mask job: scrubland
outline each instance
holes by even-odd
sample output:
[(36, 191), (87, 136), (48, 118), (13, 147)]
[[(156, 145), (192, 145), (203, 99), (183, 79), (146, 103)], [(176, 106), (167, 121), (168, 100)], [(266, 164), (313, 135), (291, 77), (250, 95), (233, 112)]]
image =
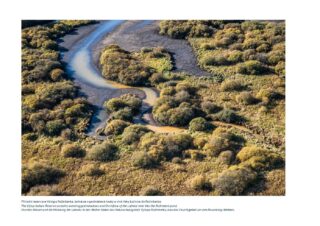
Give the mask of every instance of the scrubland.
[(22, 29), (22, 193), (26, 195), (285, 195), (285, 22), (249, 21), (161, 21), (159, 25), (159, 33), (176, 39), (186, 39), (192, 46), (200, 68), (210, 73), (210, 76), (201, 76), (174, 71), (174, 56), (160, 45), (153, 48), (146, 48), (133, 52), (127, 51), (115, 44), (106, 46), (100, 56), (99, 67), (103, 77), (130, 86), (153, 87), (159, 91), (159, 97), (152, 109), (152, 114), (157, 126), (170, 126), (182, 128), (182, 133), (161, 133), (152, 131), (145, 125), (134, 123), (134, 118), (139, 114), (143, 100), (132, 94), (126, 94), (107, 100), (103, 106), (110, 116), (102, 133), (104, 140), (98, 140), (85, 134), (93, 112), (92, 107), (85, 98), (80, 96), (78, 88), (68, 78), (59, 58), (57, 39), (81, 25), (92, 23), (92, 21), (61, 21), (53, 24), (30, 27)]

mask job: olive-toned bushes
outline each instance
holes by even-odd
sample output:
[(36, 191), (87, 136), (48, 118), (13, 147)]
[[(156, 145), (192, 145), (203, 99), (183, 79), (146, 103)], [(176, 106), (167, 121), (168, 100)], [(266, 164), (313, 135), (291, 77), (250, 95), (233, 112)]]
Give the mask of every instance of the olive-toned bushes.
[(204, 146), (203, 149), (211, 156), (217, 157), (221, 152), (231, 150), (231, 151), (235, 151), (239, 149), (243, 145), (244, 141), (245, 140), (241, 137), (237, 136), (227, 130), (221, 128), (217, 128)]
[(245, 147), (240, 150), (236, 157), (240, 161), (242, 166), (243, 165), (251, 168), (254, 170), (266, 170), (281, 167), (283, 166), (284, 162), (283, 158), (279, 154), (269, 151), (253, 146), (249, 147)]
[(23, 105), (33, 111), (44, 108), (52, 109), (52, 108), (63, 100), (65, 99), (72, 98), (76, 97), (77, 93), (77, 89), (75, 87), (71, 82), (67, 82), (66, 81), (62, 82), (59, 82), (47, 84), (42, 84), (37, 86), (35, 90), (35, 94), (31, 95), (28, 95), (23, 101)]
[(229, 196), (234, 195), (242, 195), (246, 188), (256, 180), (257, 176), (255, 172), (250, 169), (242, 167), (234, 167), (232, 168), (227, 170), (223, 172), (219, 175), (217, 179), (213, 180), (212, 183), (213, 188), (216, 195), (225, 195)]
[(68, 157), (79, 158), (85, 157), (86, 153), (86, 151), (78, 145), (74, 144), (67, 144), (62, 147), (62, 154), (64, 157)]
[(122, 137), (122, 143), (129, 145), (139, 142), (140, 138), (145, 134), (151, 131), (146, 127), (141, 125), (131, 125), (127, 127), (126, 127), (123, 132)]
[(184, 20), (176, 21), (170, 20), (160, 21), (160, 34), (165, 35), (167, 35), (173, 38), (183, 39), (189, 37), (210, 37), (216, 27), (218, 27), (224, 23), (224, 21), (195, 21), (191, 20), (183, 21)]
[(96, 145), (91, 148), (88, 153), (88, 159), (95, 161), (105, 162), (115, 160), (117, 157), (118, 150), (116, 146), (113, 144), (109, 143), (105, 141), (105, 142)]
[(245, 121), (245, 119), (239, 115), (234, 111), (229, 109), (224, 109), (219, 112), (214, 114), (211, 114), (210, 116), (212, 120), (215, 120), (220, 121), (228, 123), (240, 124)]
[[(236, 23), (223, 23), (213, 29), (214, 31), (211, 36), (201, 36), (198, 38), (193, 38), (187, 39), (197, 54), (199, 63), (202, 68), (214, 74), (220, 73), (227, 76), (236, 74), (236, 73), (252, 75), (257, 75), (273, 73), (277, 64), (282, 61), (285, 61), (285, 22), (244, 21), (244, 22), (239, 21)], [(182, 32), (182, 37), (176, 36), (167, 32), (170, 31), (180, 31), (186, 22), (163, 22), (164, 26), (160, 25), (160, 33), (166, 34), (172, 37), (181, 38), (190, 37), (189, 32), (195, 24), (189, 23), (189, 29)]]
[(154, 158), (147, 153), (148, 152), (142, 151), (137, 151), (139, 152), (135, 152), (132, 157), (133, 166), (141, 168), (145, 168), (146, 169), (150, 168), (154, 168), (158, 166), (159, 164), (159, 160)]
[(198, 115), (200, 116), (200, 101), (197, 95), (197, 87), (187, 82), (181, 82), (175, 86), (169, 86), (161, 90), (160, 97), (157, 101), (153, 109), (153, 113), (154, 119), (158, 121), (161, 124), (165, 125), (182, 126), (186, 126), (192, 119)]
[(131, 121), (132, 120), (134, 115), (137, 114), (142, 103), (141, 99), (132, 94), (125, 94), (121, 96), (116, 98), (109, 99), (109, 100), (105, 102), (104, 106), (107, 108), (108, 112), (112, 113), (110, 119), (115, 119), (127, 121)]
[(122, 109), (114, 112), (110, 115), (110, 120), (121, 120), (131, 122), (133, 119), (134, 113), (133, 113), (131, 108), (126, 107)]
[(183, 134), (171, 135), (167, 136), (158, 134), (149, 133), (142, 136), (139, 145), (139, 149), (147, 153), (149, 157), (150, 157), (157, 162), (164, 161), (168, 161), (175, 157), (184, 157), (184, 151), (192, 147), (193, 138), (187, 134)]
[(43, 185), (47, 184), (56, 183), (57, 182), (59, 178), (64, 177), (65, 173), (59, 169), (50, 166), (45, 164), (36, 163), (28, 166), (23, 166), (22, 171), (22, 193), (24, 193), (28, 192), (30, 188), (36, 185)]
[(254, 60), (250, 60), (238, 65), (237, 72), (243, 74), (254, 75), (258, 75), (263, 74), (268, 72), (268, 68), (263, 65), (260, 61)]
[(205, 100), (201, 102), (201, 106), (200, 107), (203, 112), (207, 114), (217, 113), (217, 112), (221, 110), (221, 107), (218, 106), (211, 101)]
[(109, 122), (105, 128), (104, 133), (107, 135), (121, 135), (124, 130), (124, 129), (130, 125), (131, 124), (127, 122), (122, 120), (113, 120)]
[(151, 69), (140, 64), (138, 60), (131, 56), (129, 52), (122, 50), (119, 46), (115, 45), (110, 45), (104, 49), (100, 57), (100, 64), (102, 71), (102, 75), (108, 79), (120, 82), (124, 84), (131, 85), (145, 85), (146, 82), (151, 75), (152, 74)]
[(111, 80), (117, 81), (124, 84), (136, 86), (141, 85), (147, 86), (151, 84), (155, 85), (161, 81), (165, 81), (164, 77), (158, 75), (158, 73), (162, 73), (166, 71), (170, 71), (172, 68), (171, 57), (169, 53), (164, 49), (159, 47), (155, 48), (149, 48), (143, 49), (139, 52), (134, 52), (130, 53), (122, 49), (116, 45), (110, 45), (104, 49), (100, 57), (100, 64), (103, 76)]
[(189, 129), (191, 132), (202, 131), (207, 131), (212, 129), (213, 127), (213, 125), (208, 122), (203, 118), (201, 117), (197, 117), (199, 118), (195, 118), (190, 121), (189, 125)]
[(126, 107), (130, 108), (132, 111), (137, 112), (141, 106), (142, 102), (141, 99), (132, 94), (124, 94), (117, 98), (113, 98), (106, 101), (105, 106), (109, 112), (113, 112), (117, 111)]
[(236, 99), (238, 103), (243, 103), (241, 104), (249, 105), (256, 104), (259, 100), (253, 96), (250, 92), (241, 92), (240, 94), (236, 96)]
[(221, 85), (220, 89), (223, 91), (240, 91), (246, 88), (246, 86), (242, 81), (238, 80), (226, 80), (222, 82)]
[(66, 133), (67, 130), (70, 135), (68, 139), (72, 139), (76, 137), (78, 132), (79, 133), (84, 131), (89, 120), (91, 114), (91, 110), (90, 106), (87, 101), (81, 98), (79, 98), (72, 100), (66, 99), (61, 102), (52, 109), (43, 109), (35, 110), (35, 114), (30, 112), (31, 109), (23, 105), (23, 112), (25, 119), (25, 126), (30, 126), (29, 130), (46, 135), (51, 136), (57, 136), (61, 134), (61, 132), (65, 130), (64, 135), (68, 135)]

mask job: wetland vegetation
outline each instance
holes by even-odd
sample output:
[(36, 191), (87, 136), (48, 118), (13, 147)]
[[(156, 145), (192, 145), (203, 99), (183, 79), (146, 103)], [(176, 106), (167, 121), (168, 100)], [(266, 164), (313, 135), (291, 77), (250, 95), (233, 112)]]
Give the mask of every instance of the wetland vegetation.
[[(88, 35), (110, 22), (106, 21), (67, 21), (61, 20), (48, 23), (23, 22), (22, 38), (22, 195), (285, 195), (285, 23), (281, 21), (224, 21), (220, 20), (202, 21), (156, 21), (139, 26), (140, 21), (126, 21), (119, 24), (116, 30), (110, 30), (97, 39), (95, 45), (90, 46), (91, 58), (99, 49), (97, 62), (88, 62), (111, 86), (97, 89), (76, 75), (71, 76), (70, 64), (72, 58)], [(175, 39), (176, 49), (186, 44), (190, 46), (200, 74), (188, 69), (187, 62), (177, 64), (179, 56), (172, 47), (166, 49), (166, 41)], [(88, 133), (94, 117), (98, 117), (97, 102), (91, 101), (98, 93), (104, 97), (99, 106), (107, 116), (101, 123), (99, 130)], [(139, 42), (134, 50), (122, 44), (126, 40), (130, 43)], [(68, 49), (62, 47), (66, 37), (73, 41)], [(133, 38), (138, 33), (145, 35), (143, 40)], [(109, 44), (113, 34), (118, 41)], [(70, 57), (62, 57), (69, 52)]]

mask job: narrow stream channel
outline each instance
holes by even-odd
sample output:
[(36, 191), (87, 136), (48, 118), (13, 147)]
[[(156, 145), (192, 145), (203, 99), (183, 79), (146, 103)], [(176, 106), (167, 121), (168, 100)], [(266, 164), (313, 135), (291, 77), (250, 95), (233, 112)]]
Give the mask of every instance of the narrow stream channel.
[[(85, 95), (90, 103), (94, 105), (96, 109), (87, 132), (88, 135), (95, 136), (97, 130), (104, 127), (108, 116), (103, 107), (105, 100), (118, 96), (124, 93), (141, 91), (145, 96), (143, 103), (142, 111), (147, 111), (154, 105), (158, 95), (154, 89), (146, 87), (132, 87), (128, 86), (104, 79), (99, 71), (93, 63), (92, 52), (92, 46), (98, 42), (103, 37), (118, 27), (124, 21), (117, 20), (115, 21), (103, 21), (91, 32), (81, 40), (71, 47), (68, 52), (64, 53), (62, 57), (67, 64), (67, 71), (74, 81), (80, 88), (80, 92)], [(154, 121), (150, 112), (140, 114), (134, 121), (136, 123), (144, 123), (152, 130), (159, 132), (174, 132), (181, 131), (182, 129), (171, 127), (164, 127), (155, 125)], [(143, 26), (149, 23), (149, 21), (142, 21), (136, 26)]]

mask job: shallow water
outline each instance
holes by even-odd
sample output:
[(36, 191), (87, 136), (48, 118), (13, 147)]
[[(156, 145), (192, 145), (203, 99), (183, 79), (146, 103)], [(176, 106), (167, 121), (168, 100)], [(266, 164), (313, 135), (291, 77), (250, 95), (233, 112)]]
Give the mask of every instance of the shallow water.
[[(101, 39), (106, 34), (114, 29), (124, 21), (107, 21), (103, 22), (74, 48), (71, 50), (67, 68), (70, 75), (77, 83), (80, 87), (82, 92), (86, 95), (91, 103), (95, 105), (96, 109), (87, 132), (90, 135), (94, 135), (97, 129), (105, 126), (105, 122), (108, 116), (103, 107), (105, 99), (100, 96), (104, 94), (107, 97), (111, 98), (110, 92), (114, 94), (120, 89), (134, 89), (143, 91), (145, 94), (144, 105), (150, 106), (154, 105), (158, 96), (156, 91), (154, 89), (146, 87), (132, 87), (104, 79), (93, 63), (91, 47)], [(143, 26), (151, 22), (148, 21), (144, 21), (138, 24), (139, 26)]]

